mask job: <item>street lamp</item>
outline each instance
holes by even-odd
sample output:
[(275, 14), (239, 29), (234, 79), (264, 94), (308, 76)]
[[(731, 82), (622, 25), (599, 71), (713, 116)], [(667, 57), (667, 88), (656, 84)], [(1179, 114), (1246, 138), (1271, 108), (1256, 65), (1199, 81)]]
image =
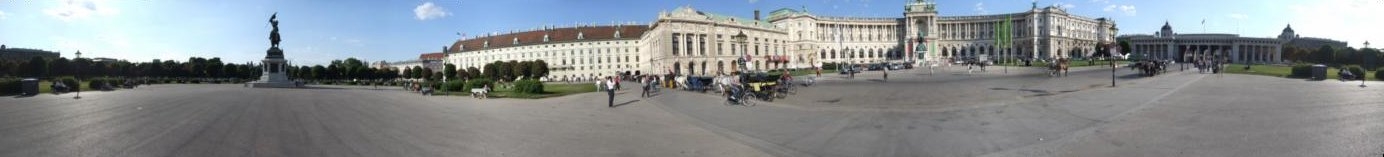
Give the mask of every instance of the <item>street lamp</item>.
[[(1365, 83), (1367, 76), (1368, 71), (1363, 71), (1362, 69), (1360, 80), (1361, 80), (1361, 84), (1359, 86), (1363, 88), (1364, 87), (1366, 87)], [(1364, 41), (1365, 49), (1368, 49), (1369, 43), (1368, 41)], [(1364, 61), (1366, 61), (1362, 59), (1361, 65), (1364, 65)], [(1372, 53), (1371, 55), (1373, 55)]]
[[(81, 85), (80, 85), (82, 81), (80, 79), (80, 71), (81, 67), (78, 67), (76, 71), (77, 71), (75, 74), (74, 73), (77, 84), (78, 85), (73, 85), (77, 87), (76, 89), (75, 87), (76, 92), (74, 98), (74, 99), (78, 99), (82, 98), (80, 96), (81, 88), (80, 90)], [(82, 53), (81, 53), (79, 49), (75, 54), (76, 56), (74, 60), (79, 60)]]

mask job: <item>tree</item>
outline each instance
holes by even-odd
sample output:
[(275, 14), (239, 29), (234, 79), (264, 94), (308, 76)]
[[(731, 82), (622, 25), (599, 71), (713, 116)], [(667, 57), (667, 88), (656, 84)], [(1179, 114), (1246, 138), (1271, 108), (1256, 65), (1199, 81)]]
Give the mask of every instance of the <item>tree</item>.
[(549, 72), (548, 65), (544, 60), (535, 60), (530, 67), (534, 78), (543, 78), (547, 76), (548, 76)]
[(71, 63), (68, 59), (59, 57), (55, 59), (48, 63), (49, 71), (50, 75), (55, 76), (67, 76), (72, 75), (71, 70)]
[(310, 73), (311, 73), (310, 79), (317, 80), (324, 79), (327, 72), (327, 68), (321, 65), (317, 65), (313, 66)]
[(1363, 60), (1362, 67), (1366, 68), (1371, 70), (1379, 68), (1380, 54), (1379, 50), (1374, 49), (1364, 48), (1365, 49), (1361, 49), (1359, 54), (1361, 59)]
[(469, 77), (466, 78), (470, 79), (472, 78), (483, 77), (483, 76), (479, 68), (473, 67), (468, 67), (466, 70)]
[(483, 71), (483, 76), (492, 80), (501, 80), (501, 71), (499, 67), (504, 62), (497, 61), (483, 65), (482, 69)]
[(523, 75), (521, 70), (522, 68), (518, 61), (514, 60), (509, 60), (511, 61), (506, 62), (506, 69), (509, 70), (507, 74), (506, 80), (509, 81), (515, 80)]
[(444, 67), (442, 76), (447, 79), (458, 79), (457, 70), (455, 65), (448, 63), (450, 64), (445, 64)]
[(461, 79), (461, 81), (466, 81), (466, 79), (471, 79), (471, 74), (468, 73), (470, 72), (466, 72), (466, 69), (462, 68), (461, 69), (457, 69), (457, 79)]
[(1127, 41), (1119, 41), (1119, 52), (1126, 55), (1130, 53), (1132, 53), (1132, 47), (1131, 47), (1129, 42)]
[(223, 76), (224, 68), (224, 64), (219, 57), (215, 57), (206, 61), (205, 66), (207, 75), (205, 75), (209, 77), (220, 78), (225, 76)]
[(428, 79), (434, 81), (438, 80), (441, 80), (443, 75), (444, 75), (443, 73), (439, 71), (440, 72), (433, 72), (430, 78)]
[(42, 57), (34, 56), (27, 62), (27, 66), (23, 69), (26, 69), (26, 76), (31, 77), (42, 77), (47, 76), (49, 68), (46, 60)]
[(533, 77), (531, 69), (532, 62), (528, 61), (523, 61), (521, 62), (517, 62), (515, 66), (514, 66), (512, 70), (515, 71), (516, 77), (516, 78), (523, 79), (529, 79)]
[(365, 73), (367, 67), (365, 63), (362, 61), (353, 57), (351, 57), (341, 62), (341, 66), (343, 71), (343, 77), (347, 79), (359, 79), (367, 77)]
[(428, 68), (422, 68), (420, 76), (421, 79), (429, 80), (433, 80), (434, 73), (432, 69)]
[(1333, 62), (1339, 65), (1360, 64), (1360, 58), (1356, 54), (1356, 49), (1348, 47), (1339, 49), (1335, 49)]
[[(410, 78), (419, 79), (425, 78), (424, 73), (423, 75), (425, 69), (423, 67), (419, 66), (414, 66), (413, 69), (411, 76), (413, 76)], [(429, 71), (428, 71), (429, 73), (431, 72)]]
[(1333, 56), (1334, 50), (1329, 46), (1324, 45), (1320, 47), (1319, 47), (1317, 51), (1313, 52), (1314, 60), (1314, 62), (1321, 64), (1329, 64), (1333, 62), (1331, 62), (1334, 58), (1334, 54)]

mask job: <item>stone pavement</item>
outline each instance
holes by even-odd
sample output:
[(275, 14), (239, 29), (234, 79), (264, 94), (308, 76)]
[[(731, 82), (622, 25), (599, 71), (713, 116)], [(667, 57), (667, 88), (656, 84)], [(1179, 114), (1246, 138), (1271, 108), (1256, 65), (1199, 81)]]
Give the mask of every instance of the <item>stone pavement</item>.
[(620, 93), (622, 107), (606, 108), (604, 93), (589, 93), (543, 100), (488, 99), (480, 100), (461, 97), (422, 96), (390, 89), (380, 90), (324, 88), (312, 89), (274, 89), (244, 88), (239, 85), (154, 85), (134, 89), (105, 92), (83, 92), (83, 99), (75, 100), (69, 95), (43, 95), (22, 98), (0, 97), (0, 127), (0, 156), (379, 156), (768, 156), (758, 150), (722, 137), (667, 114), (659, 108), (636, 100), (637, 93)]
[[(700, 94), (678, 94), (659, 97), (657, 102), (671, 111), (705, 123), (705, 127), (776, 155), (801, 156), (1372, 156), (1384, 153), (1384, 122), (1384, 100), (1379, 97), (1384, 91), (1377, 88), (1360, 88), (1348, 83), (1322, 82), (1240, 75), (1218, 75), (1177, 72), (1157, 77), (1126, 81), (1115, 88), (1103, 87), (1090, 88), (1059, 94), (1009, 97), (956, 107), (925, 107), (932, 104), (874, 106), (871, 102), (895, 102), (908, 97), (891, 97), (895, 88), (919, 89), (931, 86), (907, 86), (888, 82), (848, 81), (843, 84), (873, 83), (886, 85), (849, 88), (829, 88), (809, 87), (805, 90), (840, 91), (861, 91), (885, 96), (858, 95), (860, 104), (808, 105), (778, 102), (746, 108), (720, 105), (715, 96)], [(985, 86), (989, 83), (1011, 83), (1011, 81), (974, 80), (954, 82), (961, 85), (935, 85), (945, 87), (968, 86)], [(1064, 79), (1035, 81), (1037, 86), (1056, 84), (1060, 85)], [(938, 97), (915, 96), (913, 101), (931, 102)], [(942, 90), (919, 93), (905, 93), (901, 95), (938, 94)], [(1377, 87), (1383, 85), (1373, 81), (1370, 86)]]
[(654, 98), (638, 98), (638, 90), (631, 85), (619, 93), (616, 108), (605, 108), (605, 93), (588, 93), (538, 100), (498, 99), (477, 100), (466, 97), (423, 96), (395, 89), (327, 86), (305, 89), (266, 89), (244, 88), (239, 85), (156, 85), (110, 92), (83, 92), (83, 99), (71, 99), (71, 94), (0, 98), (0, 149), (0, 156), (1379, 156), (1384, 148), (1384, 83), (1370, 82), (1366, 88), (1358, 87), (1359, 82), (1313, 81), (1242, 75), (1220, 75), (1177, 72), (1155, 77), (1135, 77), (1125, 68), (1116, 72), (1118, 87), (1109, 87), (1110, 72), (1098, 68), (1074, 69), (1069, 77), (1050, 78), (1040, 69), (1012, 69), (1007, 75), (992, 68), (990, 72), (962, 74), (965, 67), (952, 67), (931, 75), (918, 71), (895, 71), (889, 81), (869, 79), (879, 74), (871, 71), (852, 79), (824, 78), (816, 86), (804, 88), (789, 98), (752, 107), (725, 106), (719, 96), (666, 89)]

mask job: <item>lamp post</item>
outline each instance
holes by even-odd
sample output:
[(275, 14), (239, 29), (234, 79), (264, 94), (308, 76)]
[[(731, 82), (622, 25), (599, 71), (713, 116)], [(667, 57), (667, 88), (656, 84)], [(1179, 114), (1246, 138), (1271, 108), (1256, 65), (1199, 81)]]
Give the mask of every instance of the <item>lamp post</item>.
[(1109, 46), (1106, 46), (1110, 49), (1107, 49), (1107, 59), (1110, 65), (1111, 69), (1111, 87), (1116, 87), (1116, 77), (1117, 79), (1116, 73), (1117, 67), (1116, 67), (1114, 55), (1119, 48), (1118, 46), (1114, 46), (1113, 48), (1109, 48)]
[[(1364, 87), (1366, 87), (1365, 82), (1368, 75), (1367, 76), (1368, 71), (1363, 71), (1362, 69), (1360, 80), (1361, 80), (1361, 84), (1359, 86), (1363, 88)], [(1364, 42), (1365, 49), (1369, 49), (1369, 42), (1367, 41)], [(1364, 59), (1361, 59), (1361, 65), (1364, 65)], [(1374, 54), (1369, 54), (1372, 55)], [(1377, 79), (1379, 79), (1378, 77)]]
[[(81, 67), (78, 67), (77, 73), (75, 73), (75, 77), (77, 84), (75, 90), (77, 91), (75, 94), (74, 99), (78, 99), (82, 98), (80, 96), (81, 88), (80, 90), (81, 85), (80, 72)], [(75, 54), (76, 56), (74, 60), (74, 61), (80, 59), (80, 57), (81, 53), (79, 49)]]

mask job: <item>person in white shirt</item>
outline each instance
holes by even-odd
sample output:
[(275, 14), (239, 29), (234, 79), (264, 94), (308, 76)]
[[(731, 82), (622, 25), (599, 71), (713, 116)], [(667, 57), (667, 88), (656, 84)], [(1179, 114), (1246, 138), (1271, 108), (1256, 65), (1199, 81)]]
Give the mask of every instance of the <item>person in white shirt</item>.
[(605, 88), (607, 89), (608, 97), (609, 95), (608, 107), (613, 108), (613, 104), (615, 93), (616, 88), (614, 80), (612, 77), (607, 77), (605, 81)]

